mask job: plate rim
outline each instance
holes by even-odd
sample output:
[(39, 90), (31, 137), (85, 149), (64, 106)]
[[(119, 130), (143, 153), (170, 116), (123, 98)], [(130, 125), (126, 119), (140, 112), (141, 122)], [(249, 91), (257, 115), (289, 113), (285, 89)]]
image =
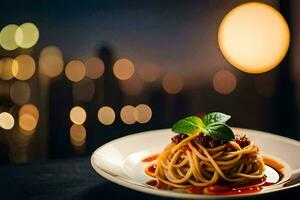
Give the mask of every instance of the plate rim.
[[(266, 195), (271, 193), (275, 193), (283, 190), (287, 190), (298, 187), (300, 186), (300, 183), (295, 184), (290, 186), (279, 188), (275, 190), (269, 190), (262, 192), (248, 194), (219, 196), (215, 195), (196, 194), (182, 193), (176, 193), (171, 191), (165, 190), (160, 190), (153, 188), (140, 186), (129, 182), (111, 174), (100, 168), (95, 162), (96, 153), (106, 146), (121, 140), (146, 134), (149, 134), (149, 132), (154, 132), (167, 131), (171, 129), (169, 128), (165, 129), (160, 129), (144, 131), (135, 133), (112, 140), (102, 145), (95, 150), (91, 156), (90, 161), (93, 169), (100, 175), (107, 180), (123, 187), (131, 189), (140, 192), (157, 196), (186, 199), (219, 199), (238, 198), (250, 196), (257, 196)], [(236, 127), (232, 127), (232, 128), (242, 132), (243, 130), (250, 131), (260, 132), (268, 137), (275, 138), (278, 140), (284, 141), (297, 146), (300, 147), (300, 141), (279, 135), (273, 134), (272, 133), (258, 130)], [(293, 170), (299, 170), (298, 168)]]

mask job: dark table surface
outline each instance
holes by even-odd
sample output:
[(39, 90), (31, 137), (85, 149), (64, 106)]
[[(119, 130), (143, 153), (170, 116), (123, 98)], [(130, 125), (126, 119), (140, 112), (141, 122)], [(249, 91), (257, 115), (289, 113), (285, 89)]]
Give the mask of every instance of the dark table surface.
[[(108, 181), (99, 176), (91, 167), (89, 158), (82, 158), (80, 159), (69, 159), (49, 161), (36, 162), (28, 164), (11, 165), (1, 166), (0, 169), (0, 199), (19, 199), (23, 200), (32, 199), (76, 199), (80, 200), (83, 199), (136, 199), (140, 200), (157, 199), (166, 199), (159, 197), (148, 195), (125, 188), (122, 187)], [(292, 197), (296, 200), (300, 193), (300, 187), (288, 191), (280, 192), (265, 196), (262, 196), (255, 199), (282, 199), (288, 197)]]

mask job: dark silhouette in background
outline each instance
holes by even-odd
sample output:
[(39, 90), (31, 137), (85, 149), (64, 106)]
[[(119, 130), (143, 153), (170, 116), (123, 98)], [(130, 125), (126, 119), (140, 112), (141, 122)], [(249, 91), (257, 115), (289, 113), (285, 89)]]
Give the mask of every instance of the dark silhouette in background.
[[(285, 136), (295, 138), (299, 138), (297, 127), (298, 116), (297, 115), (297, 108), (295, 91), (295, 84), (294, 86), (295, 81), (292, 80), (291, 59), (291, 52), (288, 50), (287, 54), (282, 62), (279, 67), (279, 70), (276, 87), (278, 87), (276, 95), (275, 107), (274, 109), (276, 113), (277, 118), (274, 122), (274, 132), (281, 134)], [(290, 11), (291, 9), (291, 0), (279, 0), (280, 10), (289, 25), (291, 21)], [(290, 49), (294, 48), (293, 47), (293, 42), (290, 43)], [(291, 33), (293, 28), (290, 25)]]

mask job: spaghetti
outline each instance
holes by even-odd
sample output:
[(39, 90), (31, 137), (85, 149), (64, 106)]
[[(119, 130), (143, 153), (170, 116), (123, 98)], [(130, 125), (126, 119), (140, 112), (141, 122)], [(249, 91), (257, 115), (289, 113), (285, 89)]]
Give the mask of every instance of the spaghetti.
[[(226, 182), (236, 185), (245, 183), (255, 179), (263, 178), (265, 169), (262, 157), (259, 154), (259, 149), (257, 145), (250, 141), (245, 137), (236, 137), (235, 140), (224, 142), (215, 140), (200, 133), (188, 136), (183, 134), (175, 136), (177, 139), (172, 138), (172, 142), (161, 152), (156, 162), (155, 170), (153, 170), (153, 165), (148, 165), (145, 170), (146, 174), (157, 179), (166, 186), (162, 189), (185, 189), (191, 186), (204, 187)], [(207, 142), (203, 142), (205, 138)]]

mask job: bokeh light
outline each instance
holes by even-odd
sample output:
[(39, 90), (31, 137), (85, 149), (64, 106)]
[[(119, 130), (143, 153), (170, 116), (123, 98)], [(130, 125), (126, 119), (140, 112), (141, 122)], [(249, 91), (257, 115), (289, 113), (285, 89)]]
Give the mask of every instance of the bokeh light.
[(86, 72), (84, 64), (81, 61), (77, 60), (71, 60), (67, 65), (65, 69), (65, 72), (66, 76), (70, 81), (77, 82), (83, 79), (85, 75)]
[(70, 112), (70, 120), (75, 124), (79, 125), (83, 124), (86, 120), (87, 114), (86, 116), (86, 112), (82, 107), (78, 106), (76, 106), (72, 108)]
[(114, 110), (110, 107), (108, 106), (105, 106), (101, 107), (98, 111), (98, 119), (102, 124), (107, 125), (111, 125), (115, 120), (115, 116), (116, 118)]
[(21, 105), (27, 103), (29, 100), (31, 96), (31, 89), (28, 83), (24, 81), (16, 81), (11, 85), (10, 90), (10, 97), (14, 103), (18, 104), (16, 105)]
[(144, 104), (139, 104), (137, 107), (136, 105), (135, 114), (136, 121), (143, 124), (149, 122), (152, 116), (152, 111), (150, 107), (148, 105)]
[(125, 80), (120, 81), (120, 86), (122, 90), (124, 93), (125, 94), (129, 96), (135, 96), (139, 95), (142, 91), (144, 87), (144, 83), (138, 76), (134, 75), (130, 78), (131, 79)]
[(13, 63), (13, 59), (8, 57), (4, 57), (6, 58), (2, 58), (1, 62), (0, 71), (1, 74), (0, 75), (3, 80), (8, 80), (13, 78), (12, 67)]
[(13, 128), (15, 123), (15, 121), (13, 117), (10, 113), (6, 112), (1, 112), (0, 115), (0, 127), (6, 130), (9, 130)]
[(237, 83), (237, 80), (235, 75), (231, 72), (227, 70), (220, 70), (214, 75), (213, 80), (213, 86), (216, 91), (221, 94), (226, 95), (227, 95), (233, 92), (236, 87)]
[(34, 59), (31, 56), (27, 55), (19, 55), (13, 60), (12, 67), (12, 73), (14, 77), (20, 80), (26, 80), (30, 79), (33, 75), (35, 71), (36, 67)]
[(153, 64), (147, 64), (145, 65), (141, 68), (139, 70), (139, 74), (140, 78), (146, 82), (153, 82), (159, 78), (160, 72), (157, 66)]
[(19, 47), (20, 46), (22, 48), (30, 48), (34, 46), (37, 42), (39, 38), (39, 31), (37, 27), (32, 23), (28, 22), (19, 26), (16, 31), (15, 36), (15, 40)]
[[(21, 128), (20, 125), (20, 120), (19, 123), (19, 133), (25, 136), (29, 136), (33, 135), (36, 131), (36, 129), (35, 128), (31, 130), (28, 131)], [(34, 123), (34, 121), (31, 119), (29, 123), (35, 124)], [(31, 117), (32, 119), (32, 116)]]
[(277, 66), (284, 57), (288, 49), (290, 40), (290, 35), (289, 28), (284, 18), (277, 10), (270, 6), (262, 3), (254, 2), (246, 3), (239, 6), (230, 11), (224, 18), (220, 25), (218, 33), (218, 40), (221, 51), (225, 58), (233, 65), (244, 72), (253, 73), (262, 73), (270, 70)]
[(55, 77), (59, 75), (60, 75), (63, 70), (64, 64), (62, 53), (60, 49), (58, 47), (54, 46), (47, 46), (41, 51), (39, 59), (39, 69), (42, 74), (44, 74), (49, 77)]
[(18, 28), (18, 26), (14, 24), (10, 24), (6, 26), (1, 30), (0, 37), (0, 43), (2, 47), (6, 50), (14, 50), (14, 49), (18, 48), (18, 44), (16, 42), (15, 38), (16, 32)]
[(19, 111), (19, 125), (22, 134), (29, 135), (33, 134), (35, 129), (37, 126), (39, 118), (39, 111), (37, 107), (35, 105), (31, 104), (26, 104), (22, 106)]
[(104, 72), (105, 69), (103, 61), (99, 58), (95, 57), (90, 57), (85, 63), (86, 71), (86, 75), (87, 77), (92, 79), (96, 79), (100, 77), (101, 77)]
[(36, 127), (38, 122), (36, 118), (32, 115), (28, 113), (26, 113), (19, 116), (19, 125), (22, 130), (26, 132), (21, 132), (27, 135), (29, 135), (35, 132), (32, 131), (35, 130)]
[(130, 105), (128, 105), (124, 106), (121, 110), (120, 115), (122, 121), (126, 124), (130, 125), (135, 123), (136, 122), (135, 111), (135, 107)]
[(84, 79), (78, 82), (73, 83), (73, 89), (72, 87), (73, 95), (77, 100), (84, 101), (91, 101), (94, 96), (95, 90), (95, 86), (93, 81), (87, 78), (84, 78)]
[(162, 84), (162, 86), (165, 91), (170, 94), (175, 94), (180, 92), (183, 88), (183, 81), (181, 77), (181, 76), (175, 74), (169, 73), (163, 77)]
[(85, 143), (86, 139), (86, 130), (84, 126), (82, 125), (73, 124), (70, 129), (70, 138), (72, 145), (77, 146), (81, 146)]
[(113, 67), (113, 72), (116, 77), (117, 78), (121, 80), (126, 80), (130, 78), (134, 73), (135, 69), (134, 64), (128, 59), (120, 59), (116, 61)]

